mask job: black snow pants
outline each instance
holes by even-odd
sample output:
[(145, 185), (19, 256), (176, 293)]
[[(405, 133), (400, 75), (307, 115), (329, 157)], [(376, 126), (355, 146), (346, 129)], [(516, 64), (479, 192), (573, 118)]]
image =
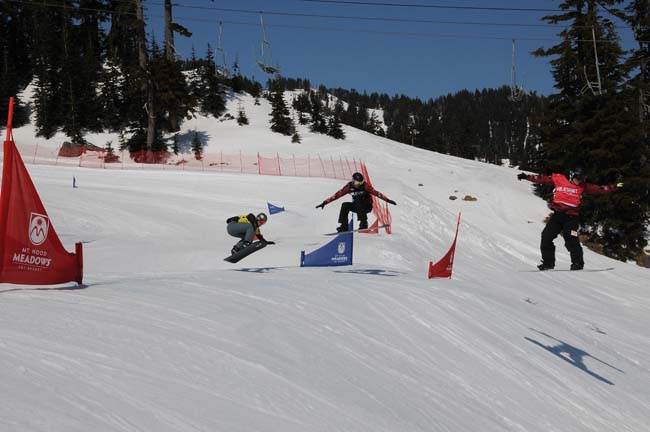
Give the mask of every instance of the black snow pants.
[(343, 225), (348, 225), (348, 216), (350, 211), (355, 212), (357, 215), (359, 222), (367, 226), (367, 214), (372, 211), (372, 201), (366, 202), (359, 200), (358, 201), (348, 202), (344, 202), (341, 206), (338, 222)]
[(541, 251), (543, 264), (553, 267), (555, 264), (555, 247), (553, 241), (561, 232), (565, 242), (565, 247), (570, 253), (572, 264), (582, 267), (584, 265), (582, 248), (578, 238), (579, 220), (578, 216), (569, 215), (561, 212), (554, 212), (541, 234)]
[(241, 240), (237, 245), (241, 246), (244, 241), (249, 242), (249, 243), (253, 241), (255, 234), (255, 229), (252, 224), (248, 223), (240, 223), (235, 222), (227, 224), (227, 231), (229, 235), (240, 238)]

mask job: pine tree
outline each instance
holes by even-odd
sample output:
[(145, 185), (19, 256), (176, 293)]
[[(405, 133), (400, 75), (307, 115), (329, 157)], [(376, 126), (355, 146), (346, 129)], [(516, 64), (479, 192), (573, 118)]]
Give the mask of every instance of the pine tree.
[(98, 91), (98, 102), (101, 107), (103, 127), (111, 131), (118, 131), (124, 129), (128, 124), (127, 114), (129, 101), (127, 100), (128, 84), (125, 75), (120, 67), (108, 59), (105, 64), (101, 72), (99, 80), (100, 85)]
[(345, 139), (345, 133), (342, 128), (340, 119), (343, 112), (343, 107), (342, 102), (338, 101), (335, 106), (334, 112), (332, 116), (328, 122), (328, 129), (327, 134), (332, 137), (336, 139)]
[(50, 138), (56, 133), (63, 123), (62, 98), (62, 92), (63, 78), (60, 72), (62, 70), (61, 57), (52, 54), (62, 50), (62, 22), (65, 18), (59, 9), (49, 10), (43, 6), (34, 7), (33, 23), (34, 29), (33, 49), (35, 86), (34, 103), (36, 118), (35, 123), (37, 135)]
[(299, 132), (294, 132), (294, 133), (292, 136), (291, 142), (294, 143), (301, 143), (302, 141), (301, 136), (297, 133)]
[(249, 123), (249, 121), (244, 110), (243, 106), (240, 104), (238, 107), (237, 123), (241, 126), (250, 124)]
[(172, 151), (174, 155), (178, 155), (180, 150), (179, 143), (179, 138), (177, 133), (173, 135), (172, 147)]
[(146, 62), (146, 54), (143, 41), (142, 52), (140, 50), (140, 38), (144, 38), (144, 30), (141, 22), (138, 18), (138, 10), (136, 2), (124, 2), (120, 0), (108, 0), (108, 7), (111, 11), (110, 16), (110, 23), (104, 43), (106, 51), (106, 62), (100, 77), (100, 86), (99, 104), (103, 109), (104, 127), (111, 130), (133, 130), (147, 127), (147, 121), (146, 112), (143, 108), (147, 101), (146, 84), (147, 79)]
[(201, 87), (199, 95), (201, 112), (205, 114), (210, 114), (217, 118), (222, 115), (226, 108), (225, 103), (224, 92), (221, 79), (217, 73), (211, 47), (208, 43), (205, 62), (199, 67), (199, 79), (201, 83)]
[(310, 129), (312, 132), (326, 134), (328, 130), (327, 124), (325, 118), (324, 119), (323, 106), (321, 100), (315, 92), (310, 92), (311, 116), (311, 122)]
[(154, 41), (151, 50), (149, 66), (149, 74), (153, 87), (153, 95), (155, 108), (157, 128), (167, 132), (176, 132), (179, 128), (180, 121), (191, 114), (196, 103), (196, 99), (190, 92), (184, 76), (180, 68), (180, 63), (175, 59), (170, 61), (165, 54)]
[(197, 131), (194, 131), (193, 138), (191, 144), (191, 149), (197, 161), (202, 159), (203, 144), (201, 139)]
[(287, 135), (291, 135), (295, 132), (295, 127), (291, 119), (289, 110), (284, 99), (284, 89), (278, 79), (271, 82), (270, 95), (270, 100), (272, 109), (270, 114), (271, 118), (270, 122), (272, 131)]
[(29, 28), (30, 16), (28, 5), (17, 3), (4, 2), (0, 7), (0, 56), (0, 118), (7, 119), (9, 97), (14, 97), (14, 110), (13, 123), (14, 127), (20, 127), (29, 121), (27, 108), (23, 106), (18, 94), (30, 80), (33, 67), (31, 52), (32, 51)]
[(114, 153), (114, 150), (112, 146), (112, 141), (107, 141), (107, 142), (104, 149), (105, 150), (104, 155), (104, 163), (112, 163), (117, 162), (119, 161), (119, 157)]
[[(542, 145), (540, 156), (544, 158), (544, 166), (548, 172), (565, 172), (579, 164), (586, 167), (589, 181), (596, 183), (612, 183), (619, 174), (629, 178), (628, 189), (604, 196), (585, 196), (581, 213), (583, 229), (591, 240), (600, 244), (606, 254), (621, 259), (627, 259), (637, 255), (645, 244), (643, 222), (648, 218), (648, 206), (641, 204), (642, 197), (648, 198), (647, 179), (639, 178), (638, 173), (643, 172), (640, 162), (642, 158), (638, 143), (644, 139), (636, 108), (638, 104), (623, 86), (629, 68), (622, 61), (623, 54), (615, 27), (610, 20), (600, 15), (598, 6), (614, 6), (618, 0), (566, 0), (559, 6), (565, 13), (544, 18), (551, 24), (566, 22), (570, 25), (560, 33), (562, 40), (559, 44), (546, 50), (537, 50), (538, 55), (555, 57), (551, 62), (553, 73), (559, 93), (551, 96), (548, 108), (545, 112), (541, 131)], [(597, 44), (601, 89), (590, 90), (588, 83), (597, 79), (596, 62), (592, 41), (592, 28), (597, 40), (606, 42)]]

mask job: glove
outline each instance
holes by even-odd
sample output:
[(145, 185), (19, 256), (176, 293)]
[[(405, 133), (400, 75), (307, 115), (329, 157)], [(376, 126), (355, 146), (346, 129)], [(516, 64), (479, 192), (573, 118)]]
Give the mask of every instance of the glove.
[(519, 174), (518, 173), (517, 178), (519, 181), (524, 180), (528, 178), (528, 174), (522, 172), (522, 173)]
[(276, 243), (273, 241), (266, 241), (266, 243), (265, 241), (266, 245), (273, 245)]
[(393, 200), (389, 199), (385, 201), (388, 203), (394, 205), (396, 205), (396, 202)]
[(325, 209), (324, 208), (324, 207), (326, 204), (327, 203), (323, 202), (322, 203), (316, 206), (315, 208)]
[(617, 182), (616, 185), (616, 186), (618, 189), (623, 188), (624, 184), (622, 181), (621, 182)]

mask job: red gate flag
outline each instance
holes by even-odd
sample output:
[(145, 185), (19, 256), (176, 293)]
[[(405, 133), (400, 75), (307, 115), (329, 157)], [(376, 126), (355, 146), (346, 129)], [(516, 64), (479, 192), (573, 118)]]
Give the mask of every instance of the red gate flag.
[(6, 139), (4, 143), (4, 157), (0, 195), (0, 283), (8, 283), (32, 285), (45, 285), (66, 283), (73, 281), (81, 285), (83, 276), (82, 243), (75, 244), (76, 253), (70, 253), (66, 251), (56, 233), (13, 140), (11, 127), (13, 111), (13, 97), (10, 100)]
[(451, 278), (457, 238), (460, 222), (461, 215), (459, 212), (455, 237), (453, 242), (449, 250), (445, 256), (434, 265), (430, 260), (429, 267), (428, 278)]

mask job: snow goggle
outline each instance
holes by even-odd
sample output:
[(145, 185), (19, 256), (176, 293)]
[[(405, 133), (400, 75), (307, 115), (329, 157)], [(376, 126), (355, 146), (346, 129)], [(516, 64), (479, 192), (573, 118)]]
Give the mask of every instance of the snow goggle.
[(353, 181), (353, 184), (358, 187), (364, 184), (364, 183), (363, 179), (362, 181), (355, 181), (357, 180)]

